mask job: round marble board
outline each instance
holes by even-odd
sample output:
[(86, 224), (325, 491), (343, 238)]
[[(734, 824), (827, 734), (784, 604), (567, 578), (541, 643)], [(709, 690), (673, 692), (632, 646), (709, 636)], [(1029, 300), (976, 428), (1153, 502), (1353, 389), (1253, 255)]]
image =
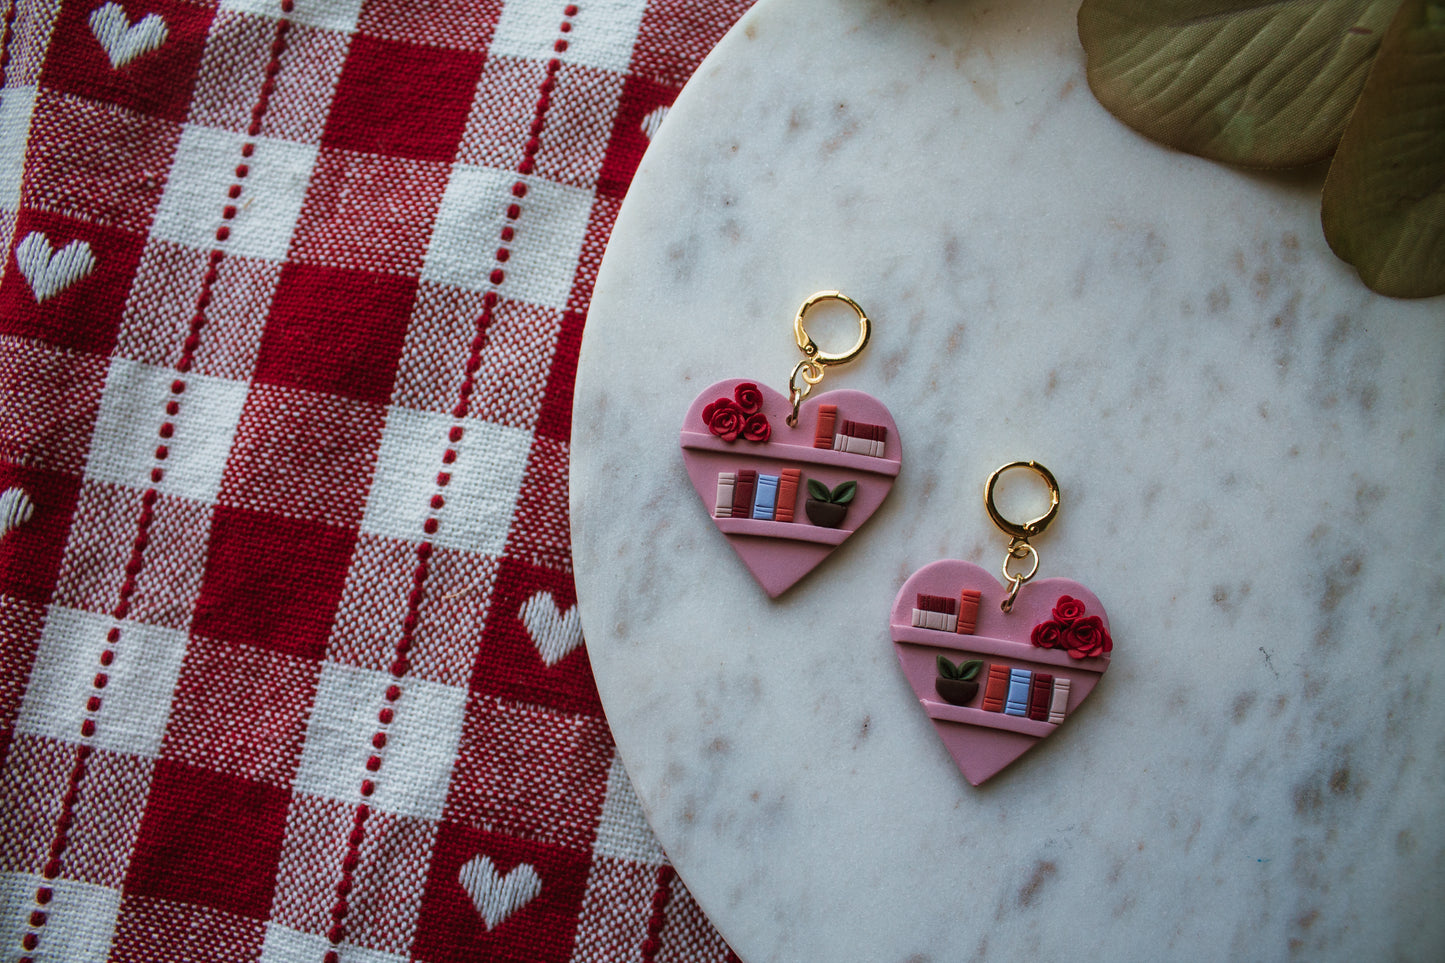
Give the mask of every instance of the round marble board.
[[(662, 844), (721, 933), (749, 963), (993, 959), (1424, 959), (1445, 943), (1444, 701), (1441, 603), (1445, 587), (1445, 304), (1375, 297), (1327, 249), (1319, 227), (1320, 170), (1285, 176), (1243, 172), (1160, 148), (1114, 121), (1086, 89), (1071, 0), (990, 4), (909, 0), (762, 0), (709, 57), (660, 128), (622, 210), (596, 287), (578, 374), (570, 473), (578, 600), (599, 688), (627, 769)], [(1052, 736), (977, 789), (962, 776), (900, 669), (890, 636), (890, 608), (909, 574), (941, 557), (998, 568), (1005, 542), (984, 514), (980, 489), (992, 468), (1020, 457), (1049, 465), (1064, 490), (1060, 516), (1037, 542), (1042, 576), (1077, 579), (1106, 606), (1115, 643), (1110, 674)], [(678, 435), (693, 399), (711, 383), (745, 377), (780, 392), (796, 359), (790, 319), (808, 294), (833, 287), (856, 297), (875, 321), (873, 341), (857, 363), (830, 370), (820, 388), (868, 391), (891, 409), (903, 453), (894, 489), (866, 526), (774, 601), (748, 574), (689, 482)], [(847, 317), (818, 323), (833, 344), (850, 340)]]

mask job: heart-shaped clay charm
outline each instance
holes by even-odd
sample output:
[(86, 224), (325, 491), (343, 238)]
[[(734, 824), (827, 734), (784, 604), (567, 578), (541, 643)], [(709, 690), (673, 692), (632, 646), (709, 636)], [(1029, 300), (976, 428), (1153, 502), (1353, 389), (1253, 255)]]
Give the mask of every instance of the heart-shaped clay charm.
[(999, 608), (1008, 591), (985, 570), (965, 561), (943, 560), (925, 566), (908, 579), (895, 600), (890, 619), (892, 637), (902, 670), (948, 750), (971, 785), (980, 785), (1052, 733), (1085, 700), (1109, 666), (1112, 645), (1105, 612), (1097, 597), (1075, 581), (1057, 578), (1043, 579), (1023, 585), (1009, 614)]
[(901, 466), (901, 446), (892, 416), (880, 401), (856, 389), (825, 392), (801, 405), (797, 427), (786, 425), (791, 402), (778, 392), (741, 379), (716, 383), (703, 391), (688, 409), (679, 438), (689, 476), (706, 509), (751, 573), (770, 596), (776, 597), (808, 573), (869, 519), (888, 496)]

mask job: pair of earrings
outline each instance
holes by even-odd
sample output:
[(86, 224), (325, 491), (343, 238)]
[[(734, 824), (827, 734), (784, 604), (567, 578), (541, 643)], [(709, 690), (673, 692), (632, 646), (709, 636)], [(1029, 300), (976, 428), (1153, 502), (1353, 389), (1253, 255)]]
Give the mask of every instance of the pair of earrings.
[[(1081, 702), (1108, 668), (1112, 641), (1102, 603), (1082, 585), (1066, 579), (1046, 579), (1021, 592), (1039, 571), (1039, 554), (1030, 542), (1056, 517), (1060, 488), (1051, 471), (1034, 461), (1004, 464), (987, 478), (983, 499), (990, 519), (1010, 539), (1000, 583), (981, 567), (961, 560), (937, 560), (914, 573), (904, 584), (891, 608), (890, 631), (903, 672), (942, 740), (968, 780), (977, 786), (1052, 733)], [(776, 597), (801, 579), (867, 521), (886, 499), (901, 468), (901, 442), (887, 406), (862, 391), (837, 389), (803, 404), (828, 368), (857, 359), (871, 339), (871, 321), (855, 300), (835, 290), (809, 296), (794, 316), (794, 338), (804, 357), (791, 369), (786, 396), (756, 382), (733, 378), (710, 386), (690, 405), (679, 437), (690, 480), (715, 523), (767, 594)], [(1006, 518), (994, 501), (1000, 476), (1015, 470), (1031, 471), (1048, 489), (1050, 504), (1045, 514), (1021, 524)], [(807, 333), (804, 319), (815, 306), (829, 301), (843, 303), (857, 315), (859, 332), (855, 345), (840, 354), (823, 351)]]

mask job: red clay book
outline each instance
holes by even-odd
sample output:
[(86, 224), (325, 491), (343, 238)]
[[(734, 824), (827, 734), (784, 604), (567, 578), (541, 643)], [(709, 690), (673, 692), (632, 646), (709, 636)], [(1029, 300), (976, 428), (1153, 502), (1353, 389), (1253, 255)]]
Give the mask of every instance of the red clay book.
[(775, 512), (774, 520), (781, 522), (793, 522), (795, 509), (797, 492), (801, 484), (801, 473), (799, 469), (783, 469), (780, 474), (779, 490)]
[(971, 635), (976, 633), (977, 618), (981, 596), (980, 592), (966, 589), (961, 591), (958, 610), (957, 633)]
[(1007, 698), (1010, 678), (1010, 670), (1008, 666), (999, 664), (990, 664), (982, 707), (985, 711), (996, 712), (1002, 712)]
[(751, 518), (753, 502), (757, 480), (757, 470), (739, 470), (734, 490), (734, 499), (732, 509), (732, 518)]
[(1049, 674), (1035, 672), (1033, 676), (1028, 714), (1029, 719), (1044, 721), (1048, 721), (1053, 677)]
[(821, 449), (832, 449), (837, 418), (837, 405), (825, 404), (819, 407), (818, 419), (815, 430), (815, 437), (813, 447)]
[(943, 613), (950, 615), (955, 614), (956, 602), (952, 598), (925, 594), (918, 594), (916, 598), (917, 603), (916, 607), (922, 611)]

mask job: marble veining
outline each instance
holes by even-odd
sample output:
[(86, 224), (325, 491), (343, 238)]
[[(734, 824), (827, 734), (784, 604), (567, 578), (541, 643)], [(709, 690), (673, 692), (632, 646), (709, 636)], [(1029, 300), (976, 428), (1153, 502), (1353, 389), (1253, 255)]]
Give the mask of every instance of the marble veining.
[[(907, 0), (763, 0), (708, 59), (661, 126), (625, 203), (597, 285), (580, 361), (572, 453), (572, 523), (580, 612), (600, 691), (630, 776), (665, 849), (722, 933), (748, 962), (1064, 959), (1433, 959), (1445, 943), (1445, 866), (1442, 606), (1445, 578), (1445, 302), (1380, 299), (1328, 251), (1319, 227), (1320, 170), (1275, 176), (1232, 169), (1163, 149), (1122, 127), (1089, 94), (1074, 30), (1075, 0), (1001, 4)], [(978, 790), (960, 776), (897, 667), (887, 624), (893, 596), (912, 571), (946, 556), (996, 569), (1005, 543), (982, 512), (981, 487), (991, 469), (1014, 458), (1038, 458), (1060, 477), (1063, 511), (1037, 544), (1043, 575), (1078, 579), (1106, 604), (1116, 645), (1110, 674), (1059, 731)], [(876, 322), (868, 352), (819, 387), (868, 390), (892, 409), (906, 458), (894, 492), (865, 528), (780, 599), (770, 602), (733, 555), (689, 485), (676, 442), (683, 413), (702, 386), (744, 376), (781, 390), (794, 360), (791, 315), (808, 293), (828, 287), (857, 297)]]

